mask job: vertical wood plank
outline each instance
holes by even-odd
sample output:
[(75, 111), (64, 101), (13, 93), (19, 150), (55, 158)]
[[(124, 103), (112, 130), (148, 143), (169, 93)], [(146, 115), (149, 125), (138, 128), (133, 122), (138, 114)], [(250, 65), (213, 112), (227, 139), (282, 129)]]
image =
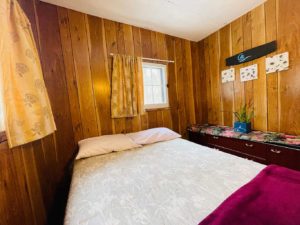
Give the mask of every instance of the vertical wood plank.
[[(177, 65), (176, 62), (174, 63), (169, 63), (168, 66), (168, 87), (169, 101), (171, 113), (173, 129), (177, 132), (179, 132), (179, 126), (178, 105), (177, 84), (177, 76), (176, 71), (177, 71), (175, 67)], [(170, 36), (166, 36), (166, 42), (168, 59), (174, 61), (175, 59), (175, 45), (174, 38)]]
[(168, 59), (167, 49), (166, 42), (166, 35), (161, 33), (156, 33), (157, 49), (157, 57), (160, 59)]
[(154, 109), (153, 111), (149, 111), (148, 114), (148, 120), (149, 128), (153, 128), (157, 127), (157, 113)]
[[(243, 51), (243, 26), (242, 19), (240, 18), (231, 23), (231, 27), (232, 47), (232, 54), (234, 55), (239, 53)], [(240, 69), (243, 66), (239, 65), (234, 67), (236, 72), (235, 76), (234, 89), (234, 111), (238, 111), (245, 103), (244, 85), (245, 84), (240, 81)]]
[(210, 62), (209, 45), (209, 40), (207, 37), (204, 41), (204, 51), (205, 61), (206, 81), (206, 87), (207, 87), (206, 91), (207, 107), (208, 118), (208, 123), (213, 124), (214, 122), (213, 123), (212, 102), (211, 85), (211, 79)]
[(11, 152), (15, 169), (15, 173), (16, 181), (16, 185), (18, 188), (18, 193), (20, 193), (21, 197), (21, 199), (19, 199), (19, 207), (21, 206), (24, 211), (25, 217), (25, 224), (34, 224), (35, 222), (34, 208), (31, 204), (29, 192), (29, 186), (26, 179), (26, 174), (24, 166), (23, 157), (21, 148), (15, 148), (11, 150), (7, 148)]
[(152, 56), (152, 48), (151, 35), (151, 31), (144, 29), (141, 28), (140, 31), (142, 43), (142, 56), (144, 57), (151, 58)]
[(156, 110), (157, 115), (156, 116), (156, 126), (159, 127), (163, 127), (163, 110)]
[(183, 71), (185, 79), (184, 80), (184, 89), (186, 94), (184, 95), (185, 97), (185, 108), (187, 121), (187, 125), (194, 124), (196, 120), (195, 117), (194, 99), (193, 84), (192, 62), (191, 47), (190, 41), (184, 40), (182, 40), (182, 44), (183, 62)]
[(70, 25), (71, 37), (73, 49), (73, 53), (75, 66), (75, 71), (78, 84), (78, 89), (80, 106), (82, 122), (83, 132), (85, 138), (91, 137), (99, 135), (99, 127), (94, 99), (93, 87), (91, 75), (90, 60), (89, 56), (88, 43), (86, 31), (86, 27), (85, 18), (84, 14), (70, 10), (68, 10)]
[(104, 24), (105, 36), (106, 44), (107, 54), (109, 57), (108, 63), (109, 73), (110, 78), (111, 80), (112, 68), (112, 57), (110, 56), (111, 52), (113, 54), (118, 54), (117, 40), (116, 35), (116, 31), (115, 22), (108, 20), (104, 19)]
[[(246, 50), (251, 49), (252, 45), (252, 22), (251, 12), (248, 13), (242, 17), (243, 23), (243, 40), (244, 50)], [(253, 95), (254, 97), (253, 81), (248, 81), (244, 83), (245, 98), (245, 102), (248, 106), (250, 109), (248, 110), (253, 110), (254, 112), (254, 104)], [(245, 67), (253, 64), (253, 62), (251, 62), (243, 64)], [(252, 119), (252, 127), (254, 123), (254, 119)]]
[[(34, 218), (31, 209), (30, 203), (28, 204), (30, 198), (25, 191), (25, 182), (22, 175), (23, 171), (19, 171), (15, 169), (18, 168), (18, 162), (14, 161), (12, 150), (8, 149), (7, 142), (2, 142), (0, 145), (0, 164), (1, 168), (0, 173), (0, 216), (0, 224), (8, 225), (9, 224), (34, 224)], [(22, 179), (22, 183), (18, 182)]]
[[(265, 57), (260, 58), (260, 59), (253, 61), (253, 64), (258, 63), (258, 72), (259, 74), (258, 79), (253, 81), (253, 94), (254, 116), (254, 129), (265, 131), (267, 130), (267, 99), (266, 75), (265, 70)], [(264, 44), (266, 40), (265, 33), (265, 18), (264, 5), (262, 5), (252, 10), (251, 14), (252, 20), (252, 47), (255, 47)]]
[(183, 137), (186, 137), (187, 117), (186, 115), (185, 100), (185, 92), (184, 85), (185, 79), (183, 69), (183, 63), (182, 44), (182, 40), (178, 38), (175, 38), (175, 63), (177, 80), (177, 84), (178, 104), (178, 114), (180, 115), (179, 120), (179, 130)]
[[(112, 69), (112, 65), (113, 59), (110, 54), (118, 54), (118, 50), (116, 34), (116, 29), (115, 22), (108, 20), (104, 19), (104, 25), (105, 35), (106, 45), (108, 60), (108, 68), (110, 81), (111, 81)], [(120, 131), (118, 129), (116, 132), (115, 128), (116, 130), (115, 120), (112, 120), (112, 125), (113, 133), (120, 133)], [(125, 129), (125, 127), (121, 127), (121, 131), (123, 129)]]
[(28, 186), (29, 195), (35, 221), (35, 224), (39, 225), (40, 224), (45, 224), (46, 222), (46, 211), (42, 196), (40, 184), (34, 157), (33, 149), (31, 144), (27, 144), (21, 148), (26, 178), (26, 182)]
[[(221, 84), (222, 102), (222, 122), (224, 125), (231, 126), (233, 125), (233, 108), (234, 91), (233, 82), (227, 82), (229, 83), (225, 83)], [(231, 54), (231, 29), (230, 25), (226, 26), (220, 30), (220, 74), (222, 70), (229, 69), (226, 65), (225, 59), (226, 60)], [(221, 76), (221, 74), (218, 75)]]
[(220, 86), (219, 63), (219, 32), (216, 32), (209, 37), (209, 43), (210, 71), (211, 92), (212, 106), (212, 123), (215, 124), (220, 124), (221, 122), (221, 117), (222, 115), (221, 110), (221, 106), (220, 101), (221, 103)]
[(71, 40), (70, 28), (69, 23), (68, 13), (67, 9), (59, 7), (58, 9), (59, 24), (61, 40), (65, 68), (66, 76), (66, 80), (68, 91), (69, 101), (73, 127), (74, 137), (76, 143), (83, 138), (83, 131), (82, 127), (80, 109), (78, 91), (78, 86), (76, 77), (74, 61), (73, 54), (73, 50)]
[(170, 129), (173, 129), (172, 118), (171, 114), (171, 110), (169, 109), (164, 110), (162, 111), (163, 115), (163, 127), (166, 127)]
[(195, 122), (200, 124), (201, 122), (202, 124), (202, 110), (203, 110), (200, 99), (202, 98), (201, 94), (200, 71), (200, 66), (201, 62), (199, 56), (200, 52), (198, 43), (194, 42), (192, 42), (191, 45), (192, 62), (193, 82), (194, 103), (195, 119), (196, 120)]
[[(267, 88), (268, 110), (268, 130), (271, 131), (278, 132), (279, 128), (278, 105), (278, 73), (267, 74)], [(277, 15), (276, 0), (270, 0), (265, 3), (266, 30), (266, 42), (270, 42), (276, 40), (277, 40)]]
[(278, 52), (288, 51), (290, 59), (290, 69), (279, 73), (279, 116), (280, 131), (283, 132), (300, 135), (300, 113), (299, 115), (300, 107), (299, 103), (300, 95), (300, 85), (299, 87), (300, 79), (300, 66), (300, 25), (299, 21), (300, 11), (300, 2), (296, 2), (292, 0), (280, 0), (278, 3), (278, 46), (279, 44)]
[(110, 104), (111, 92), (111, 85), (109, 73), (108, 68), (108, 57), (106, 47), (105, 37), (104, 26), (103, 20), (93, 16), (88, 16), (89, 35), (90, 43), (90, 56), (91, 70), (92, 80), (94, 88), (94, 94), (96, 102), (97, 111), (100, 122), (101, 134), (103, 135), (112, 133), (111, 108)]
[[(200, 105), (202, 106), (201, 113), (201, 124), (208, 123), (208, 109), (206, 93), (207, 93), (206, 78), (207, 75), (205, 70), (206, 66), (205, 61), (206, 63), (205, 55), (205, 51), (204, 42), (203, 40), (198, 43), (199, 49), (199, 57), (200, 63), (199, 61), (200, 83), (200, 97)], [(195, 112), (199, 113), (201, 112), (197, 111)]]
[(152, 31), (150, 31), (151, 35), (151, 39), (150, 37), (151, 43), (151, 58), (158, 58), (158, 52), (157, 39), (156, 32)]
[[(47, 167), (45, 169), (47, 172), (47, 178), (48, 183), (46, 182), (48, 187), (50, 191), (50, 193), (46, 193), (52, 197), (49, 204), (51, 208), (53, 206), (52, 205), (54, 201), (53, 197), (57, 188), (57, 184), (59, 183), (61, 177), (60, 176), (59, 170), (58, 170), (60, 166), (58, 166), (59, 162), (58, 163), (57, 157), (54, 150), (53, 149), (55, 146), (54, 135), (49, 135), (41, 140), (41, 143), (43, 151), (45, 167)], [(40, 177), (43, 177), (43, 174), (40, 174)], [(75, 150), (75, 146), (73, 150), (74, 151)]]
[(54, 194), (54, 190), (52, 185), (50, 185), (54, 182), (53, 175), (51, 169), (51, 166), (48, 167), (43, 150), (42, 140), (39, 140), (32, 143), (33, 155), (37, 173), (38, 178), (38, 182), (40, 185), (41, 193), (43, 201), (43, 205), (45, 206), (45, 211), (49, 211), (52, 205), (53, 201), (52, 197)]

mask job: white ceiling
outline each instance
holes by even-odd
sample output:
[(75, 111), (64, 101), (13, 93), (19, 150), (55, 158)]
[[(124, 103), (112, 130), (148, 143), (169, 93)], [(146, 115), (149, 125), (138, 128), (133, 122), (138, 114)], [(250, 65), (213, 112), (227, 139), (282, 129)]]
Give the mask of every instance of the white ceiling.
[(249, 11), (265, 1), (266, 0), (42, 0), (42, 1), (61, 6), (92, 15), (140, 27), (191, 40), (198, 41), (206, 37), (220, 28)]

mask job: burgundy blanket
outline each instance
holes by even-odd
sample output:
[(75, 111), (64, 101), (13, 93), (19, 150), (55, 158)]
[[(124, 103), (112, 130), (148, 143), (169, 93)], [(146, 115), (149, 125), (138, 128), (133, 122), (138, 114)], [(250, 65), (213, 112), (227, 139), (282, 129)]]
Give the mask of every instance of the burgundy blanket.
[(228, 198), (214, 211), (198, 225), (300, 225), (300, 172), (277, 166), (271, 165), (262, 170), (254, 179), (239, 189)]

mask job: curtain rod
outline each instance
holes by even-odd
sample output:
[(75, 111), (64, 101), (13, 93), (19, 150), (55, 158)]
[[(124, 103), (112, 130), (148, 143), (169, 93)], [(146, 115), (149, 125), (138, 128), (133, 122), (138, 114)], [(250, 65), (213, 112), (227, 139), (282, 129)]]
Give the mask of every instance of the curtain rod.
[[(174, 61), (170, 60), (164, 60), (160, 59), (150, 58), (142, 57), (143, 60), (155, 61), (162, 62), (170, 63), (174, 63)], [(114, 56), (116, 54), (110, 53), (110, 56)]]

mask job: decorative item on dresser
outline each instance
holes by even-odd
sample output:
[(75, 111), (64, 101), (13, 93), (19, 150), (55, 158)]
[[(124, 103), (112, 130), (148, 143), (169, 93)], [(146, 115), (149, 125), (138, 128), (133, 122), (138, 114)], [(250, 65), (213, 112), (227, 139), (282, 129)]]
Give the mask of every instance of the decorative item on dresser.
[(233, 128), (224, 126), (211, 126), (207, 125), (201, 126), (197, 125), (188, 126), (188, 132), (189, 140), (196, 143), (216, 149), (261, 163), (266, 164), (275, 164), (287, 167), (293, 169), (300, 170), (300, 137), (292, 136), (279, 133), (255, 131), (248, 134), (244, 134), (234, 131)]
[(233, 113), (235, 114), (236, 120), (234, 124), (234, 131), (243, 133), (247, 133), (251, 132), (251, 121), (254, 116), (254, 113), (253, 108), (249, 114), (250, 103), (249, 105), (245, 104), (239, 111)]

